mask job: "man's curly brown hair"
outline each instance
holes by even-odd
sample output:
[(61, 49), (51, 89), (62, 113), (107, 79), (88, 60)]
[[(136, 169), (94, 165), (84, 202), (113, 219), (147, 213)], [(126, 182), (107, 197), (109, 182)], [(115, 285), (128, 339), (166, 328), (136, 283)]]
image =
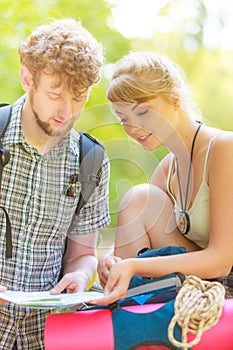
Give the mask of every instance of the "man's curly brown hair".
[(81, 23), (71, 18), (53, 21), (50, 25), (43, 25), (36, 28), (28, 38), (20, 45), (19, 50), (20, 60), (21, 64), (26, 66), (32, 75), (34, 84), (36, 86), (42, 73), (53, 75), (57, 80), (56, 86), (63, 84), (67, 84), (68, 89), (77, 96), (84, 94), (88, 89), (100, 79), (101, 69), (103, 62), (103, 53), (102, 46), (81, 24)]

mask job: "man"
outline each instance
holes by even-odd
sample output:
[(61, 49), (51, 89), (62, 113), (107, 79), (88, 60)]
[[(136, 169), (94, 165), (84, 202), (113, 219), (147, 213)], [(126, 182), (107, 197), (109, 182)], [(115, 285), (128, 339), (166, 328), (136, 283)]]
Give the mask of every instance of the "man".
[[(108, 202), (109, 163), (106, 155), (102, 165), (100, 182), (90, 199), (76, 218), (75, 211), (79, 199), (80, 183), (71, 180), (79, 171), (79, 134), (73, 128), (75, 122), (79, 117), (87, 100), (92, 85), (99, 80), (103, 59), (101, 46), (89, 32), (73, 19), (63, 19), (38, 27), (20, 47), (19, 52), (21, 63), (21, 82), (26, 94), (18, 99), (13, 106), (11, 120), (2, 143), (9, 149), (11, 156), (10, 161), (4, 170), (2, 182), (0, 205), (7, 210), (11, 221), (13, 246), (12, 259), (5, 260), (5, 222), (3, 212), (0, 217), (1, 238), (0, 253), (0, 290), (41, 291), (49, 290), (54, 294), (64, 292), (85, 291), (96, 272), (95, 246), (98, 230), (109, 223)], [(44, 348), (43, 341), (44, 323), (49, 310), (36, 310), (20, 307), (3, 301), (0, 310), (1, 319), (0, 338), (0, 349), (36, 350)], [(64, 259), (64, 274), (59, 282), (59, 277), (66, 238), (67, 236), (67, 247)]]

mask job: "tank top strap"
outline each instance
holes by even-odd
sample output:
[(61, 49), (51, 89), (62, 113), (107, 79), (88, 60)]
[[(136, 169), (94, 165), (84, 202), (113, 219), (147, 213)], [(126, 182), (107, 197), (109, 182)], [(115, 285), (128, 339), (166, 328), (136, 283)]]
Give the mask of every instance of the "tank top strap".
[(169, 163), (169, 165), (167, 179), (167, 191), (169, 196), (172, 200), (175, 204), (176, 203), (176, 199), (173, 193), (172, 188), (172, 175), (174, 174), (175, 166), (175, 156), (176, 155), (172, 154)]
[(214, 138), (213, 136), (209, 142), (207, 150), (204, 164), (203, 175), (203, 180), (205, 180), (208, 184), (207, 173), (207, 168), (209, 156), (210, 150), (212, 143), (216, 137), (217, 135), (214, 136)]

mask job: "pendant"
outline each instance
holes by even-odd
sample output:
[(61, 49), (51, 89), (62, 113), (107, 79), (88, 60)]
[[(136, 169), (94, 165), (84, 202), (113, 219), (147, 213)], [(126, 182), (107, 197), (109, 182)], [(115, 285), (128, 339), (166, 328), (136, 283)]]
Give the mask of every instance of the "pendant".
[(180, 233), (184, 235), (188, 233), (190, 229), (190, 219), (188, 213), (185, 211), (180, 211), (178, 215), (178, 219), (177, 217), (176, 222), (178, 228), (180, 232)]

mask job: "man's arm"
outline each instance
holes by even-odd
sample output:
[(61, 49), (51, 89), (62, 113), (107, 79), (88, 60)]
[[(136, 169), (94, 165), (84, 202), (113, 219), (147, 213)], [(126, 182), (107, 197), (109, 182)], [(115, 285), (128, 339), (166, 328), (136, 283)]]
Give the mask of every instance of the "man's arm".
[(97, 269), (96, 244), (98, 232), (93, 232), (93, 233), (82, 235), (68, 235), (67, 240), (67, 247), (66, 252), (64, 258), (64, 271), (62, 279), (57, 283), (51, 291), (52, 294), (57, 294), (62, 292), (65, 290), (70, 293), (80, 291), (80, 292), (85, 291), (90, 287), (95, 277)]

